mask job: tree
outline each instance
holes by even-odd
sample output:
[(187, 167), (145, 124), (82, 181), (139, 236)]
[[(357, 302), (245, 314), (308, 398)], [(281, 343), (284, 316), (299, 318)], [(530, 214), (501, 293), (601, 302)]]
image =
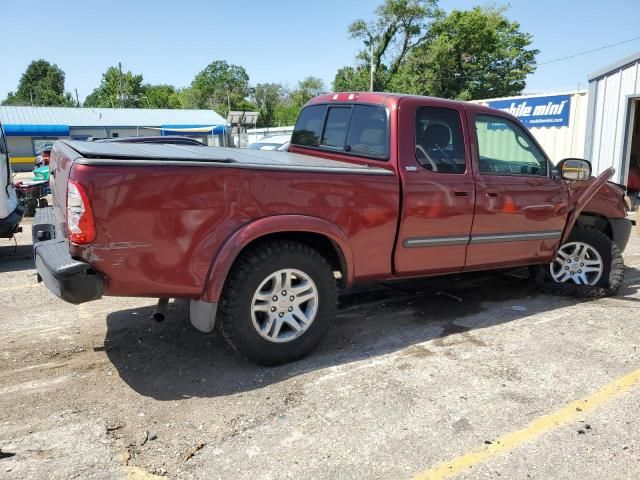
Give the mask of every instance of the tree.
[[(376, 10), (377, 19), (370, 22), (359, 19), (353, 22), (349, 27), (349, 34), (353, 38), (362, 40), (364, 47), (357, 56), (360, 64), (352, 73), (341, 68), (342, 76), (336, 79), (339, 85), (352, 88), (342, 88), (339, 90), (362, 90), (361, 86), (365, 67), (368, 73), (370, 68), (374, 67), (374, 89), (383, 90), (386, 85), (386, 79), (395, 75), (409, 52), (423, 41), (432, 19), (442, 15), (442, 11), (437, 6), (437, 0), (386, 0)], [(369, 86), (369, 79), (367, 79), (367, 91)], [(354, 83), (346, 83), (349, 79)]]
[(75, 103), (71, 95), (65, 91), (65, 74), (56, 64), (52, 64), (42, 59), (30, 62), (25, 72), (21, 77), (16, 92), (9, 92), (8, 97), (1, 103), (4, 105), (25, 105), (48, 106), (71, 106)]
[(424, 42), (412, 51), (398, 74), (391, 82), (391, 88), (399, 91), (465, 100), (517, 95), (524, 89), (527, 75), (535, 71), (537, 50), (529, 48), (532, 38), (530, 34), (521, 32), (518, 22), (511, 22), (505, 17), (503, 8), (487, 7), (476, 7), (467, 11), (454, 11), (433, 23)]
[(333, 83), (333, 89), (335, 92), (354, 91), (368, 91), (370, 87), (370, 72), (368, 68), (364, 66), (352, 67), (349, 66), (339, 69), (335, 76)]
[(298, 83), (297, 89), (292, 94), (293, 98), (301, 108), (312, 98), (325, 92), (325, 87), (324, 82), (319, 77), (309, 76)]
[(249, 86), (249, 77), (244, 68), (237, 65), (229, 64), (225, 61), (218, 60), (211, 63), (202, 71), (196, 75), (191, 85), (188, 96), (196, 108), (212, 108), (225, 117), (230, 110), (239, 110), (246, 105), (246, 99), (251, 93)]
[(152, 85), (148, 84), (143, 86), (144, 96), (142, 106), (152, 108), (175, 109), (183, 108), (180, 96), (176, 88), (170, 85), (163, 84), (159, 85)]
[(274, 125), (282, 126), (283, 125), (293, 125), (305, 104), (312, 98), (325, 92), (326, 88), (321, 78), (310, 76), (299, 82), (294, 89), (283, 87), (281, 100), (275, 111), (275, 120)]
[(258, 123), (262, 126), (274, 126), (276, 119), (276, 112), (279, 105), (283, 100), (282, 96), (282, 85), (275, 83), (267, 83), (263, 84), (257, 84), (254, 91), (254, 97), (256, 105), (260, 113)]
[(128, 108), (139, 108), (147, 105), (145, 98), (145, 89), (142, 84), (144, 77), (140, 74), (134, 74), (130, 71), (120, 73), (119, 67), (114, 66), (109, 68), (102, 76), (100, 85), (85, 99), (84, 106), (89, 107), (117, 107), (122, 106)]

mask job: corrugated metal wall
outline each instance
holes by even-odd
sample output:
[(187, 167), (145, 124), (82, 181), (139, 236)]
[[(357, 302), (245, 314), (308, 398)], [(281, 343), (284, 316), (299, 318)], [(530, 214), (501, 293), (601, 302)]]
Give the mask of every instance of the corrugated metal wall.
[(585, 142), (585, 157), (591, 161), (596, 175), (612, 165), (617, 170), (613, 180), (622, 183), (626, 183), (629, 157), (628, 147), (630, 140), (631, 130), (630, 126), (633, 119), (633, 102), (636, 98), (640, 98), (640, 54), (625, 59), (590, 76), (589, 81), (589, 104)]
[[(547, 154), (554, 163), (569, 157), (584, 158), (584, 151), (588, 101), (588, 91), (562, 92), (562, 94), (570, 95), (571, 103), (569, 118), (569, 125), (561, 127), (533, 127), (528, 129), (541, 145)], [(522, 98), (528, 98), (543, 97), (551, 95), (560, 95), (557, 93), (548, 93), (550, 94), (530, 95), (526, 95), (518, 97), (509, 97), (500, 100), (512, 100), (516, 101)], [(485, 104), (488, 100), (479, 100), (473, 102)]]

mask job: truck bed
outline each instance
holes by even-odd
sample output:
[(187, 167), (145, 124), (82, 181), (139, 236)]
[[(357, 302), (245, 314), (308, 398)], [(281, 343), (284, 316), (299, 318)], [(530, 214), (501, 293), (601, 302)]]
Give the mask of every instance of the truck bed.
[(126, 163), (130, 165), (150, 165), (159, 163), (166, 166), (170, 165), (223, 167), (304, 171), (319, 171), (336, 173), (340, 172), (383, 175), (393, 175), (392, 170), (332, 160), (286, 152), (234, 149), (218, 147), (205, 147), (185, 145), (118, 143), (106, 143), (75, 141), (64, 141), (64, 143), (81, 155), (77, 162), (81, 164), (102, 165), (109, 165)]
[(257, 151), (198, 146), (60, 141), (53, 148), (55, 207), (64, 218), (68, 180), (78, 182), (87, 191), (96, 225), (96, 240), (87, 245), (69, 244), (70, 257), (86, 262), (104, 277), (104, 292), (109, 295), (196, 298), (204, 295), (213, 263), (231, 237), (249, 225), (259, 228), (259, 221), (282, 221), (281, 231), (308, 230), (304, 222), (320, 223), (334, 229), (350, 250), (348, 255), (360, 266), (353, 271), (354, 278), (388, 277), (391, 273), (391, 262), (400, 204), (400, 184), (391, 166), (374, 167), (285, 152)]

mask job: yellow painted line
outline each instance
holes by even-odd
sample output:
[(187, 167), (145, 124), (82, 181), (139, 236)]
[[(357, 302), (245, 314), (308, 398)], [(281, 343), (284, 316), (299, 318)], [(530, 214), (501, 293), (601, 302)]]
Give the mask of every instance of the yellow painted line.
[(609, 401), (614, 397), (628, 390), (640, 381), (640, 368), (606, 385), (596, 392), (588, 396), (570, 403), (561, 409), (555, 412), (536, 419), (523, 429), (509, 433), (495, 440), (492, 444), (452, 459), (415, 475), (414, 480), (435, 480), (448, 478), (466, 471), (474, 466), (486, 461), (493, 457), (507, 452), (514, 449), (524, 443), (532, 440), (555, 428), (574, 421)]
[(30, 288), (35, 288), (40, 286), (40, 284), (35, 282), (34, 283), (24, 284), (20, 284), (8, 287), (0, 287), (0, 292), (5, 292), (18, 290)]
[(12, 164), (17, 163), (34, 163), (36, 157), (32, 156), (33, 157), (16, 157), (10, 156), (10, 161)]

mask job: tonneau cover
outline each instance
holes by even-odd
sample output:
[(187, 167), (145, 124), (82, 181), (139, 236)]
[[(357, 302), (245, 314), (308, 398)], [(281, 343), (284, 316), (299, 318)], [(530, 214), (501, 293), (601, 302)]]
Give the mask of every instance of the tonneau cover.
[(360, 171), (370, 173), (392, 173), (390, 170), (345, 162), (324, 159), (312, 156), (285, 152), (184, 145), (166, 144), (120, 143), (106, 143), (64, 140), (63, 142), (87, 159), (106, 160), (119, 160), (165, 162), (198, 162), (231, 164), (228, 166), (285, 167), (295, 167), (320, 168), (332, 170), (348, 169), (352, 171)]

